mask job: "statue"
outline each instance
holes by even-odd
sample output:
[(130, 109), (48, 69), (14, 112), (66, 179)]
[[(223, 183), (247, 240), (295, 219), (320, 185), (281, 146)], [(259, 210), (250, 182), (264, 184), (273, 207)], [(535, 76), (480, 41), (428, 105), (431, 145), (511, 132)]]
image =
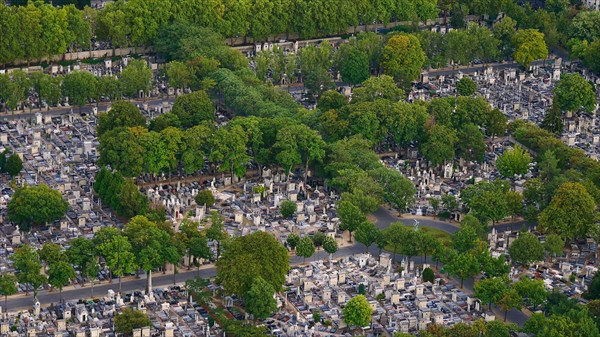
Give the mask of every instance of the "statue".
[(413, 219), (414, 221), (414, 226), (413, 224), (415, 232), (417, 232), (419, 230), (419, 226), (420, 224), (418, 220), (417, 219)]

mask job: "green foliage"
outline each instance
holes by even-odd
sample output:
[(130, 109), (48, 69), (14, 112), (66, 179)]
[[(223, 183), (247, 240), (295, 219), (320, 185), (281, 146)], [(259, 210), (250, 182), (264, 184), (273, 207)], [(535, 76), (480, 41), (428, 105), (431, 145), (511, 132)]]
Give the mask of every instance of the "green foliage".
[(214, 112), (215, 109), (209, 96), (205, 92), (200, 90), (195, 92), (177, 97), (173, 106), (172, 113), (176, 115), (184, 128), (188, 128), (200, 124), (205, 121), (211, 122), (215, 119)]
[(312, 239), (311, 238), (306, 236), (300, 239), (296, 248), (296, 253), (297, 255), (302, 257), (305, 259), (311, 257), (315, 252), (315, 245)]
[(75, 279), (76, 276), (74, 268), (68, 263), (64, 261), (60, 261), (55, 263), (50, 264), (48, 271), (48, 283), (52, 286), (59, 289), (62, 293), (62, 288), (66, 285), (68, 285), (69, 281)]
[(545, 237), (544, 242), (544, 250), (550, 254), (552, 256), (562, 255), (564, 249), (565, 243), (565, 242), (559, 235), (553, 234), (549, 234)]
[(438, 166), (446, 162), (454, 159), (455, 153), (455, 145), (458, 139), (454, 131), (442, 125), (434, 125), (428, 130), (426, 142), (421, 145), (421, 151), (424, 157), (431, 162), (434, 166)]
[(291, 218), (292, 215), (296, 212), (297, 208), (297, 206), (295, 202), (289, 200), (285, 200), (281, 202), (280, 207), (280, 211), (283, 217), (286, 218)]
[(2, 172), (3, 171), (7, 173), (13, 178), (18, 175), (23, 168), (23, 163), (19, 155), (12, 153), (6, 160), (6, 162), (2, 168)]
[(197, 205), (205, 205), (209, 207), (213, 206), (215, 202), (215, 198), (213, 194), (210, 190), (205, 189), (199, 192), (198, 193), (195, 197), (195, 201)]
[(66, 212), (68, 208), (68, 203), (64, 200), (60, 192), (50, 189), (46, 184), (41, 184), (37, 186), (26, 186), (17, 189), (11, 199), (7, 206), (9, 219), (17, 224), (22, 231), (29, 231), (31, 227), (40, 225), (60, 219)]
[(15, 275), (6, 273), (2, 275), (0, 275), (0, 295), (4, 296), (5, 298), (5, 309), (6, 307), (6, 301), (7, 297), (15, 294), (18, 292), (17, 283), (17, 278)]
[(498, 303), (503, 296), (505, 292), (509, 291), (509, 280), (505, 277), (492, 277), (481, 280), (475, 282), (474, 287), (474, 296), (480, 299), (483, 304), (487, 304), (491, 307), (492, 304)]
[(456, 155), (468, 161), (482, 162), (484, 159), (486, 147), (483, 133), (479, 129), (475, 124), (466, 124), (463, 128), (458, 131), (456, 147)]
[(139, 92), (143, 92), (145, 96), (150, 89), (152, 82), (152, 69), (149, 67), (147, 62), (143, 60), (131, 60), (129, 63), (121, 73), (121, 80), (123, 92), (126, 95), (130, 97), (138, 97)]
[(508, 202), (506, 196), (510, 186), (504, 181), (496, 180), (492, 182), (482, 181), (465, 189), (461, 194), (462, 200), (474, 211), (477, 218), (485, 224), (489, 221), (496, 222), (504, 218), (509, 215)]
[(596, 102), (595, 91), (594, 86), (579, 74), (562, 74), (560, 80), (554, 89), (554, 102), (561, 111), (568, 111), (575, 112), (582, 109), (588, 113), (590, 113), (594, 110)]
[(124, 308), (114, 317), (115, 325), (115, 332), (122, 334), (124, 336), (132, 336), (132, 330), (135, 329), (145, 327), (151, 327), (152, 323), (151, 321), (145, 313), (145, 312), (129, 308)]
[(593, 278), (588, 288), (588, 290), (585, 294), (585, 298), (592, 300), (596, 300), (600, 299), (600, 273), (596, 273)]
[(462, 77), (457, 83), (456, 87), (458, 95), (463, 96), (470, 96), (474, 95), (477, 91), (477, 85), (471, 78), (467, 77)]
[(471, 252), (464, 252), (457, 255), (445, 266), (446, 270), (452, 275), (458, 277), (461, 281), (461, 288), (463, 285), (464, 279), (466, 279), (474, 276), (480, 272), (480, 266), (478, 261), (475, 255)]
[(277, 240), (267, 233), (263, 232), (257, 232), (252, 234), (235, 238), (229, 241), (221, 257), (216, 263), (217, 269), (217, 282), (222, 285), (227, 293), (244, 294), (251, 288), (251, 280), (259, 276), (272, 285), (275, 291), (279, 291), (284, 283), (286, 275), (289, 269), (289, 259), (287, 251)]
[(340, 218), (340, 231), (348, 230), (350, 234), (350, 242), (352, 237), (352, 232), (356, 231), (362, 223), (366, 222), (366, 218), (359, 208), (350, 202), (345, 200), (341, 200), (338, 205), (337, 210), (338, 214)]
[(544, 59), (548, 56), (548, 49), (545, 42), (543, 33), (535, 29), (523, 29), (517, 31), (512, 38), (512, 42), (515, 47), (515, 50), (513, 56), (516, 61), (524, 67), (527, 68), (532, 61)]
[(546, 300), (547, 296), (547, 292), (545, 288), (543, 280), (535, 280), (524, 276), (515, 283), (513, 284), (512, 288), (524, 299), (531, 305), (535, 308), (542, 304)]
[(557, 234), (564, 238), (573, 238), (581, 236), (586, 236), (595, 220), (594, 213), (596, 205), (594, 200), (581, 183), (576, 183), (566, 182), (557, 189), (553, 196), (549, 206), (539, 215), (539, 225), (546, 231)]
[(295, 250), (300, 241), (300, 237), (297, 234), (293, 233), (291, 234), (290, 234), (286, 240), (286, 242), (289, 248), (293, 250)]
[(98, 95), (98, 91), (97, 78), (92, 73), (85, 71), (73, 71), (64, 76), (62, 84), (62, 93), (64, 97), (69, 97), (69, 104), (81, 106), (87, 104), (92, 99), (96, 98)]
[(350, 300), (346, 305), (343, 310), (343, 318), (346, 323), (351, 326), (364, 327), (368, 325), (371, 321), (372, 310), (370, 305), (367, 300), (363, 295), (357, 295)]
[(33, 287), (34, 297), (36, 297), (38, 288), (46, 282), (46, 277), (40, 273), (42, 267), (42, 263), (38, 253), (34, 247), (28, 244), (25, 244), (15, 250), (15, 253), (11, 257), (15, 269), (17, 273), (17, 281), (22, 284), (27, 284)]
[(425, 268), (422, 273), (423, 282), (424, 281), (433, 283), (435, 280), (435, 275), (432, 269), (430, 268)]
[(340, 63), (339, 67), (342, 78), (346, 83), (353, 85), (359, 84), (369, 79), (370, 76), (368, 55), (363, 51), (358, 48), (352, 48), (340, 56)]
[(97, 133), (100, 138), (105, 133), (111, 130), (121, 127), (129, 128), (138, 126), (142, 127), (146, 127), (146, 118), (136, 106), (129, 102), (125, 101), (115, 101), (111, 106), (109, 111), (104, 113), (100, 113), (98, 117), (98, 122)]
[(323, 249), (329, 254), (333, 254), (338, 251), (338, 246), (337, 242), (335, 238), (330, 236), (326, 236), (323, 242)]
[(518, 261), (522, 263), (527, 264), (534, 262), (543, 260), (544, 256), (544, 249), (543, 245), (539, 242), (538, 238), (534, 234), (527, 232), (521, 232), (518, 238), (513, 242), (509, 248), (509, 252), (510, 256), (513, 261)]
[(425, 55), (421, 47), (419, 40), (414, 35), (398, 34), (391, 37), (383, 49), (382, 56), (382, 66), (386, 74), (394, 77), (396, 81), (400, 82), (402, 86), (406, 86), (410, 85), (411, 81), (416, 80), (420, 74), (421, 68), (425, 60)]
[(365, 247), (366, 251), (368, 251), (368, 249), (372, 244), (376, 243), (380, 235), (380, 231), (371, 221), (366, 221), (359, 224), (356, 230), (355, 237), (358, 242), (362, 243)]
[(254, 319), (261, 320), (267, 318), (277, 310), (277, 302), (273, 297), (274, 291), (273, 286), (259, 276), (253, 280), (250, 288), (244, 297), (245, 306), (248, 313), (253, 315)]

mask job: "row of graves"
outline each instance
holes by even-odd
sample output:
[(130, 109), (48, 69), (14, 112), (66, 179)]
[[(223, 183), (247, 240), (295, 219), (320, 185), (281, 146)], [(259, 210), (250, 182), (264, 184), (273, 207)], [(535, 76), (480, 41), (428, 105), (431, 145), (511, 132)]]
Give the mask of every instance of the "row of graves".
[[(562, 255), (553, 257), (544, 261), (539, 261), (532, 264), (525, 270), (511, 269), (511, 275), (515, 279), (524, 275), (529, 277), (543, 280), (547, 290), (561, 292), (570, 297), (580, 299), (580, 295), (586, 291), (598, 269), (596, 266), (597, 260), (596, 254), (598, 245), (592, 238), (573, 241)], [(503, 255), (508, 256), (508, 250), (510, 246), (518, 237), (520, 232), (518, 228), (498, 232), (494, 227), (488, 235), (488, 241), (492, 256), (497, 257)], [(531, 227), (527, 230), (537, 235), (543, 244), (545, 236), (537, 231), (535, 227)]]
[[(433, 214), (435, 210), (431, 206), (431, 199), (441, 199), (442, 196), (450, 194), (458, 197), (461, 191), (469, 185), (483, 180), (487, 181), (498, 178), (499, 174), (496, 168), (496, 161), (506, 150), (513, 146), (509, 139), (498, 138), (493, 142), (487, 144), (487, 151), (483, 163), (467, 162), (461, 158), (453, 163), (446, 163), (440, 167), (436, 167), (419, 157), (419, 150), (415, 147), (406, 149), (382, 158), (382, 162), (389, 168), (396, 170), (408, 179), (414, 183), (416, 191), (416, 203), (410, 211), (413, 215), (424, 216)], [(517, 191), (523, 191), (524, 180), (520, 179), (514, 184)], [(452, 220), (461, 221), (461, 215), (458, 210), (449, 215)]]
[[(42, 308), (39, 302), (34, 303), (33, 310), (7, 313), (0, 311), (0, 336), (25, 336), (29, 337), (40, 336), (99, 337), (116, 337), (114, 317), (126, 307), (144, 312), (152, 322), (150, 326), (133, 329), (130, 334), (134, 337), (148, 337), (152, 336), (169, 337), (187, 337), (198, 336), (205, 337), (220, 336), (224, 333), (217, 323), (211, 327), (208, 321), (208, 313), (206, 309), (194, 302), (186, 291), (178, 286), (174, 286), (167, 289), (157, 288), (148, 293), (141, 291), (122, 295), (111, 290), (103, 297), (88, 301), (76, 301), (63, 303)], [(210, 288), (214, 291), (218, 288), (211, 284)]]
[[(319, 323), (316, 330), (327, 332), (349, 332), (358, 327), (348, 327), (342, 317), (343, 308), (349, 300), (360, 293), (366, 296), (373, 310), (371, 325), (363, 328), (367, 334), (392, 334), (396, 332), (413, 333), (423, 330), (430, 324), (449, 326), (461, 322), (471, 322), (478, 319), (495, 320), (494, 314), (486, 311), (479, 300), (467, 295), (450, 283), (438, 277), (434, 283), (422, 281), (422, 270), (429, 265), (416, 266), (413, 261), (402, 260), (399, 270), (393, 267), (391, 255), (383, 252), (378, 258), (367, 254), (360, 254), (335, 260), (313, 262), (309, 265), (293, 268), (286, 279), (286, 300), (294, 306), (304, 321), (313, 321), (313, 312), (319, 312), (324, 321), (332, 322), (330, 326), (319, 329)], [(288, 329), (298, 329), (293, 325), (289, 325)]]
[[(93, 179), (98, 169), (96, 165), (97, 155), (96, 151), (97, 145), (95, 134), (96, 123), (94, 117), (71, 114), (54, 117), (37, 114), (31, 121), (20, 120), (0, 125), (0, 151), (7, 149), (21, 157), (24, 167), (20, 175), (16, 177), (16, 186), (45, 184), (61, 193), (70, 206), (67, 215), (54, 223), (50, 223), (29, 234), (20, 232), (17, 227), (8, 221), (2, 221), (0, 229), (0, 272), (12, 272), (12, 263), (9, 258), (15, 248), (24, 243), (29, 243), (39, 248), (45, 243), (54, 242), (64, 247), (71, 238), (82, 236), (90, 237), (103, 226), (115, 225), (115, 218), (93, 194)], [(0, 183), (0, 219), (5, 220), (7, 215), (7, 205), (15, 191), (6, 176)]]
[[(307, 235), (320, 231), (335, 235), (339, 221), (335, 214), (335, 200), (339, 197), (333, 192), (327, 193), (324, 187), (316, 184), (306, 183), (292, 174), (291, 176), (264, 168), (260, 177), (241, 181), (237, 178), (223, 175), (218, 178), (207, 179), (202, 183), (197, 182), (165, 184), (156, 185), (142, 190), (148, 197), (150, 202), (163, 205), (169, 218), (177, 226), (186, 217), (198, 222), (203, 228), (214, 210), (224, 217), (225, 228), (230, 236), (244, 235), (257, 231), (270, 231), (283, 242), (292, 233)], [(197, 205), (194, 198), (203, 189), (211, 190), (216, 200), (215, 206)], [(280, 203), (285, 200), (295, 201), (297, 208), (296, 213), (290, 218), (284, 219), (279, 211)]]
[[(409, 99), (424, 99), (428, 100), (435, 97), (456, 96), (456, 84), (463, 76), (468, 76), (478, 84), (478, 93), (487, 99), (493, 108), (497, 108), (505, 114), (511, 121), (520, 119), (527, 120), (539, 125), (552, 105), (554, 87), (563, 73), (579, 73), (585, 78), (596, 85), (600, 84), (600, 77), (580, 67), (578, 63), (564, 62), (559, 57), (548, 62), (536, 63), (530, 66), (527, 72), (516, 68), (498, 67), (487, 66), (473, 71), (461, 70), (449, 75), (445, 73), (436, 76), (435, 72), (421, 74), (421, 81), (417, 83), (409, 95)], [(565, 113), (563, 120), (565, 127), (562, 139), (567, 145), (577, 147), (585, 151), (588, 156), (598, 160), (600, 137), (596, 114), (598, 110), (598, 104), (592, 113), (577, 111)]]

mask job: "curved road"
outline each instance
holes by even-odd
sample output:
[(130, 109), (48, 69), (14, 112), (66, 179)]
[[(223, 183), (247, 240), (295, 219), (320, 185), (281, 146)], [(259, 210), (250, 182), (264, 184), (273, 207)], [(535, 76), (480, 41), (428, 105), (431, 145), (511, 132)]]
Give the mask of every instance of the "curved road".
[[(216, 269), (211, 265), (205, 265), (199, 272), (194, 269), (190, 270), (182, 269), (173, 278), (173, 274), (154, 273), (152, 281), (154, 288), (172, 285), (174, 280), (179, 284), (199, 275), (204, 278), (210, 278), (216, 276)], [(399, 218), (393, 215), (388, 210), (380, 208), (373, 214), (377, 220), (377, 226), (382, 229), (387, 227), (393, 222), (400, 221), (409, 226), (413, 226), (413, 217)], [(62, 296), (64, 300), (71, 301), (91, 297), (91, 288), (88, 283), (85, 287), (77, 286), (71, 286), (63, 289)], [(6, 306), (11, 312), (19, 309), (30, 309), (33, 304), (33, 295), (18, 294), (9, 297)], [(122, 293), (130, 292), (146, 288), (146, 280), (144, 276), (140, 278), (131, 277), (122, 279)], [(435, 228), (453, 234), (459, 230), (458, 226), (435, 220), (418, 218), (421, 226)], [(44, 306), (54, 303), (58, 303), (60, 294), (56, 291), (41, 290), (38, 295), (39, 302)], [(354, 245), (340, 248), (334, 257), (339, 258), (365, 252), (365, 247), (359, 243)], [(94, 294), (101, 297), (106, 295), (109, 289), (117, 291), (119, 287), (117, 282), (97, 284), (94, 288)], [(508, 320), (521, 326), (528, 318), (523, 312), (512, 309), (508, 314)], [(508, 228), (520, 228), (523, 222), (497, 225), (497, 230), (504, 230)], [(298, 265), (304, 263), (304, 259), (297, 256), (290, 256), (291, 265)], [(464, 281), (464, 289), (473, 292), (473, 279)], [(322, 251), (317, 251), (313, 259), (326, 259), (327, 255)], [(368, 251), (375, 256), (379, 254), (379, 250), (373, 246)], [(422, 257), (412, 257), (418, 263), (423, 263)], [(396, 261), (401, 261), (403, 256), (396, 254)], [(429, 258), (427, 263), (433, 263)]]

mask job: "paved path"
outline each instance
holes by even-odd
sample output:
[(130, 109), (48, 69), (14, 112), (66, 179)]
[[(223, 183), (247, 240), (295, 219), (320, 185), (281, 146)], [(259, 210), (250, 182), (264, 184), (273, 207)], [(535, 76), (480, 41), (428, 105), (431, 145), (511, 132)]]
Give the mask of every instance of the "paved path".
[[(152, 284), (154, 288), (166, 287), (175, 283), (180, 284), (199, 275), (204, 278), (210, 278), (216, 276), (216, 269), (211, 265), (206, 265), (199, 270), (194, 269), (190, 270), (182, 269), (174, 277), (172, 273), (166, 275), (159, 272), (153, 274)], [(415, 217), (406, 216), (405, 218), (399, 218), (393, 215), (390, 211), (380, 207), (373, 215), (377, 220), (377, 226), (382, 229), (387, 227), (393, 222), (399, 221), (408, 226), (412, 226)], [(68, 301), (91, 298), (91, 288), (88, 283), (85, 287), (68, 287), (64, 289), (62, 295), (64, 300)], [(33, 304), (33, 295), (19, 294), (9, 297), (7, 304), (8, 310), (13, 311), (19, 309), (30, 309)], [(439, 229), (452, 234), (456, 233), (459, 229), (458, 225), (421, 217), (417, 217), (422, 226)], [(147, 279), (130, 277), (122, 280), (122, 292), (126, 293), (146, 288)], [(365, 247), (357, 242), (352, 245), (341, 248), (332, 258), (339, 258), (365, 252)], [(38, 299), (43, 306), (59, 302), (59, 291), (41, 290), (38, 295)], [(290, 264), (294, 266), (319, 259), (327, 260), (327, 253), (321, 250), (315, 253), (315, 256), (306, 260), (297, 256), (290, 256)], [(94, 295), (99, 296), (105, 296), (110, 288), (118, 292), (119, 286), (115, 279), (115, 282), (98, 284), (94, 287)], [(507, 317), (509, 321), (522, 326), (527, 319), (526, 315), (520, 311), (514, 309), (509, 312)], [(519, 228), (523, 225), (521, 221), (514, 223), (496, 225), (497, 230), (504, 230), (510, 228)], [(464, 292), (473, 293), (473, 279), (464, 280)], [(435, 263), (429, 258), (424, 262), (422, 257), (412, 257), (416, 263)], [(373, 246), (368, 251), (374, 255), (379, 255), (379, 250)], [(397, 253), (395, 261), (400, 262), (404, 257)], [(496, 314), (502, 317), (502, 313), (496, 309)]]

